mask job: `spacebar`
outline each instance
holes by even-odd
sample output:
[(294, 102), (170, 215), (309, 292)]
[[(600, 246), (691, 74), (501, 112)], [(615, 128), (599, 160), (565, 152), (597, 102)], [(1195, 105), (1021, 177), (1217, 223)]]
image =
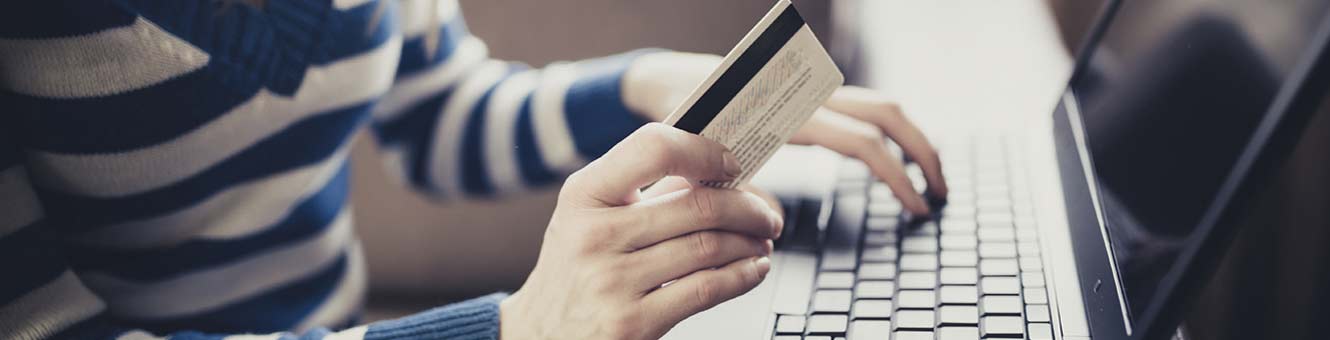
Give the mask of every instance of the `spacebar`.
[(816, 255), (810, 252), (798, 251), (787, 251), (778, 253), (784, 258), (779, 264), (780, 268), (776, 271), (777, 275), (773, 277), (768, 277), (767, 280), (776, 280), (773, 309), (776, 314), (806, 315), (810, 303), (816, 272), (817, 259)]

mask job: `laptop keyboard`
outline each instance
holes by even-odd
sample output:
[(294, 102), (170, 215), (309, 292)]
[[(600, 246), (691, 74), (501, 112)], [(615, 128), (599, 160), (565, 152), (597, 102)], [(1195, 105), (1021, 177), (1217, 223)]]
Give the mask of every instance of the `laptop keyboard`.
[[(1007, 139), (986, 137), (944, 146), (942, 154), (950, 191), (947, 204), (926, 221), (905, 222), (900, 205), (885, 184), (872, 179), (859, 162), (848, 163), (838, 178), (831, 214), (822, 237), (815, 279), (806, 314), (777, 314), (775, 340), (890, 339), (1052, 339), (1049, 306), (1028, 184), (1017, 147), (1008, 147)], [(923, 182), (917, 167), (911, 166), (908, 171), (922, 193)]]

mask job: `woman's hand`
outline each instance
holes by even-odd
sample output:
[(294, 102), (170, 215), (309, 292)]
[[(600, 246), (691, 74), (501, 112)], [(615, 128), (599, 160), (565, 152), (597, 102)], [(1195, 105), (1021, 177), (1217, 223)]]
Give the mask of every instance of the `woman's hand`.
[[(858, 87), (846, 86), (837, 90), (828, 100), (791, 139), (792, 144), (819, 145), (864, 162), (875, 176), (887, 184), (905, 209), (917, 215), (929, 213), (929, 206), (907, 177), (902, 161), (884, 142), (884, 138), (891, 138), (911, 158), (920, 166), (931, 194), (939, 198), (946, 198), (947, 188), (937, 152), (918, 128), (911, 123), (897, 104), (870, 90)], [(721, 61), (720, 56), (672, 52), (662, 52), (642, 56), (632, 65), (625, 77), (624, 85), (625, 101), (630, 108), (656, 121), (662, 121)]]
[(737, 160), (721, 144), (655, 122), (639, 129), (605, 154), (568, 178), (562, 189), (535, 268), (522, 288), (500, 304), (501, 339), (657, 339), (684, 318), (741, 294), (756, 286), (770, 269), (771, 240), (780, 234), (783, 219), (761, 198), (752, 193), (693, 185), (702, 180), (731, 180), (741, 172)]

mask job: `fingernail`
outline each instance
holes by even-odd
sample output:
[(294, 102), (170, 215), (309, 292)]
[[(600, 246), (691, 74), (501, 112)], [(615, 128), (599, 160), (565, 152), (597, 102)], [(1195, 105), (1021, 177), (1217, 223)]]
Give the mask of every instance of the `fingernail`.
[(742, 173), (742, 169), (740, 164), (733, 154), (733, 153), (727, 151), (723, 155), (724, 166), (726, 174), (731, 177), (739, 177)]
[(771, 265), (769, 257), (765, 256), (757, 258), (753, 261), (754, 265), (758, 271), (759, 275), (764, 276), (769, 272)]
[(763, 256), (764, 255), (769, 255), (773, 252), (774, 248), (774, 242), (769, 239), (765, 241)]

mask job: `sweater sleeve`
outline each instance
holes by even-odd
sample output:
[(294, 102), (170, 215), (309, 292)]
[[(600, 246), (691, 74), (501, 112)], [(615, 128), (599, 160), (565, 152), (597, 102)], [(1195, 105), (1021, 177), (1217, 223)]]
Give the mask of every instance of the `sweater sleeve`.
[[(137, 329), (134, 323), (120, 321), (109, 311), (105, 302), (85, 285), (66, 260), (64, 243), (47, 225), (41, 203), (29, 181), (28, 171), (17, 143), (12, 140), (11, 125), (6, 116), (0, 115), (0, 203), (0, 266), (4, 271), (0, 286), (0, 338), (13, 339), (155, 339), (161, 337), (173, 339), (230, 339), (230, 335), (183, 331), (155, 334), (149, 330)], [(494, 294), (467, 301), (445, 306), (410, 316), (353, 327), (336, 332), (321, 328), (307, 330), (300, 333), (278, 333), (264, 335), (263, 339), (466, 339), (498, 339), (498, 304), (506, 295)]]
[(498, 304), (506, 295), (494, 294), (444, 306), (396, 319), (386, 320), (336, 331), (325, 328), (317, 328), (299, 332), (286, 332), (262, 334), (221, 334), (190, 331), (156, 334), (144, 330), (128, 328), (117, 324), (110, 318), (98, 315), (53, 335), (48, 339), (183, 340), (274, 339), (289, 340), (498, 340)]
[(485, 43), (469, 34), (454, 0), (400, 2), (401, 25), (404, 41), (395, 85), (373, 110), (373, 126), (389, 172), (415, 188), (442, 197), (501, 195), (552, 182), (600, 155), (645, 122), (623, 104), (621, 92), (623, 74), (640, 51), (576, 62), (555, 63), (540, 70), (489, 58)]

